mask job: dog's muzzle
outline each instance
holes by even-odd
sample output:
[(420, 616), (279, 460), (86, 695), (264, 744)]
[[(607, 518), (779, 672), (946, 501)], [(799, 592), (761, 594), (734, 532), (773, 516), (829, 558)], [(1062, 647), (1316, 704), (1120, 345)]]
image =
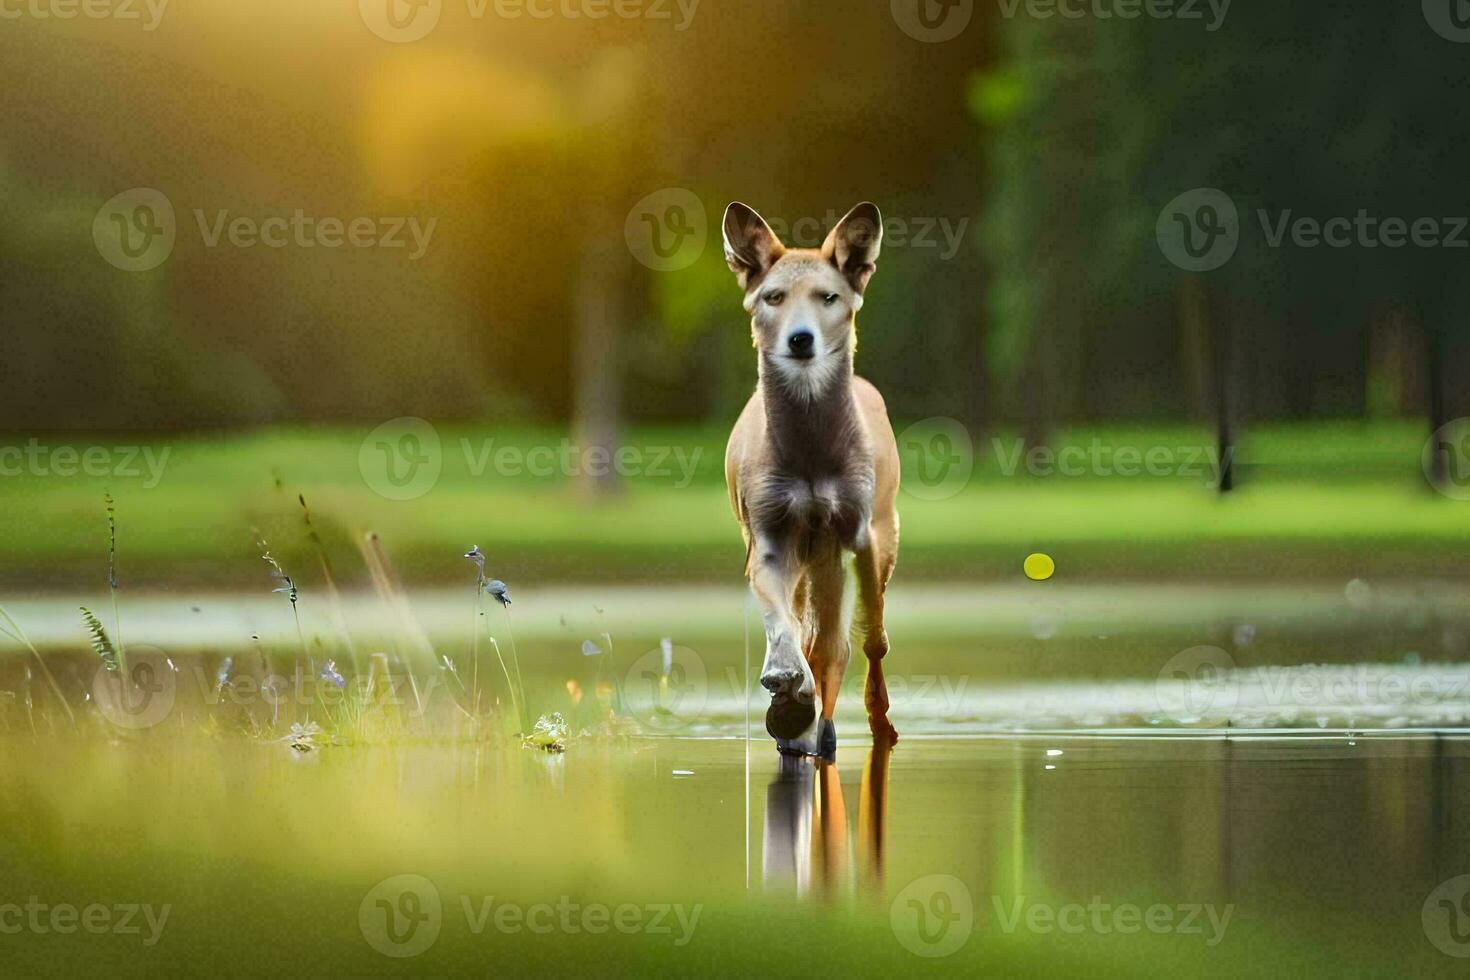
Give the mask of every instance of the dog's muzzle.
[(787, 343), (790, 355), (794, 358), (803, 360), (813, 358), (815, 351), (815, 334), (809, 330), (796, 330), (789, 337)]

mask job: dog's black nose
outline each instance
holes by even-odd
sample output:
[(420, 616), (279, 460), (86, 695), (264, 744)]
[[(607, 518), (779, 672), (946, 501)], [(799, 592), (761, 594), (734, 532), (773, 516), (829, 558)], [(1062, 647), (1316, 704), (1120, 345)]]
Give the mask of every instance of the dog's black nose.
[(807, 330), (799, 330), (792, 333), (789, 338), (788, 342), (792, 355), (799, 357), (809, 357), (813, 354), (815, 339), (815, 334)]

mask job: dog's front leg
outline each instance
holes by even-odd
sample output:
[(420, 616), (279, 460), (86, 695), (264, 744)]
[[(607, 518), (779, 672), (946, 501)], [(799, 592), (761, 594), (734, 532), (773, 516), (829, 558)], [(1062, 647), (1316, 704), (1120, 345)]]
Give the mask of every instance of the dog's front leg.
[(808, 730), (815, 720), (815, 680), (800, 645), (800, 627), (793, 608), (799, 569), (795, 550), (789, 541), (773, 535), (756, 534), (750, 579), (752, 589), (761, 609), (768, 644), (759, 682), (774, 696), (767, 717), (767, 731), (777, 739), (796, 739)]

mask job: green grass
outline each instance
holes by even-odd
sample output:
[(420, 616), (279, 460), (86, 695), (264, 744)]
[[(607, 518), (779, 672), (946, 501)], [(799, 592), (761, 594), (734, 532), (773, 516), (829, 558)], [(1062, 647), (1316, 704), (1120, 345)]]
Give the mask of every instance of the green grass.
[[(494, 466), (495, 450), (561, 446), (563, 430), (522, 426), (503, 431), (488, 425), (439, 426), (443, 470), (432, 490), (414, 500), (387, 500), (369, 488), (358, 465), (368, 426), (181, 436), (60, 436), (40, 440), (45, 446), (145, 446), (168, 460), (155, 487), (139, 462), (140, 476), (14, 475), (0, 481), (8, 532), (0, 540), (0, 587), (16, 590), (88, 587), (106, 577), (107, 532), (102, 496), (107, 489), (117, 498), (119, 572), (124, 588), (183, 585), (251, 589), (262, 576), (252, 528), (261, 528), (287, 567), (309, 580), (316, 560), (307, 547), (296, 495), (304, 492), (329, 553), (348, 582), (361, 577), (354, 541), (363, 530), (376, 529), (405, 580), (450, 583), (469, 575), (461, 554), (473, 543), (490, 553), (493, 573), (514, 582), (730, 579), (738, 576), (743, 549), (722, 482), (723, 429), (654, 427), (629, 431), (628, 446), (674, 448), (698, 464), (686, 475), (670, 455), (666, 473), (629, 477), (618, 499), (590, 503), (563, 474), (541, 477)], [(1155, 476), (1108, 473), (1032, 475), (1002, 472), (1014, 438), (1005, 432), (976, 438), (974, 473), (955, 495), (936, 500), (903, 493), (900, 574), (909, 579), (1013, 577), (1029, 550), (1052, 552), (1063, 574), (1084, 578), (1335, 576), (1347, 574), (1453, 575), (1470, 537), (1470, 505), (1432, 493), (1420, 472), (1421, 427), (1398, 422), (1275, 427), (1252, 430), (1240, 450), (1241, 486), (1224, 498), (1209, 488), (1208, 431), (1186, 428), (1076, 430), (1060, 433), (1055, 446), (1160, 449), (1192, 472)], [(919, 488), (912, 444), (905, 444), (906, 481)], [(477, 474), (474, 454), (492, 437), (490, 465)]]

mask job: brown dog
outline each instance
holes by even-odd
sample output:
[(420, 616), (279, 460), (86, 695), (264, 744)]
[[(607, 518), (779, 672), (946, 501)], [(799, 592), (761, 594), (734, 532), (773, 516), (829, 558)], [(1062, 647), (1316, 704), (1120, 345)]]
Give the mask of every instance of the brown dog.
[(786, 249), (755, 210), (735, 202), (725, 211), (724, 228), (725, 257), (743, 289), (758, 354), (759, 385), (732, 430), (725, 465), (729, 493), (747, 545), (746, 572), (763, 615), (767, 646), (760, 682), (773, 696), (766, 725), (782, 752), (832, 756), (837, 742), (832, 717), (849, 656), (848, 625), (843, 619), (843, 551), (854, 553), (868, 668), (865, 700), (873, 738), (890, 744), (897, 736), (889, 723), (881, 662), (889, 647), (883, 621), (884, 593), (897, 556), (899, 457), (883, 399), (872, 384), (854, 375), (855, 319), (880, 250), (882, 232), (880, 212), (870, 203), (859, 204), (833, 228), (820, 249)]

